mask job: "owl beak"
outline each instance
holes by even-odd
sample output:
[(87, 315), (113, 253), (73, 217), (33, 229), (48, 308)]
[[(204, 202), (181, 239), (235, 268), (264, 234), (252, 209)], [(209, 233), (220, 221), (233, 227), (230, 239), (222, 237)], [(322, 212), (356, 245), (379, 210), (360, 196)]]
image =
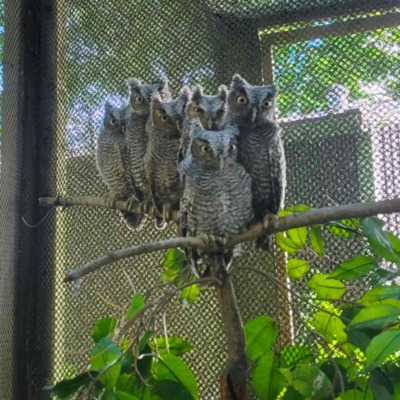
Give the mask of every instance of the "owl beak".
[(208, 126), (209, 130), (212, 130), (213, 126), (213, 122), (211, 117), (208, 121)]
[(257, 116), (257, 109), (255, 106), (252, 110), (251, 119), (251, 121), (253, 124)]
[(224, 169), (225, 163), (225, 157), (222, 155), (220, 155), (219, 158), (219, 166), (220, 170)]

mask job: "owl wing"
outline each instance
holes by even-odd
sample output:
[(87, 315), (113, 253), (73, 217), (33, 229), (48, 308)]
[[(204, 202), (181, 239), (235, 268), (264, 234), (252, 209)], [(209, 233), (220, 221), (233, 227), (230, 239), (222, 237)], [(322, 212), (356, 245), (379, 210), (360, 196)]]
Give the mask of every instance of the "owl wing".
[(283, 143), (279, 135), (274, 139), (269, 149), (270, 169), (271, 173), (272, 185), (272, 199), (271, 203), (272, 207), (271, 212), (278, 215), (279, 210), (283, 207), (286, 187), (286, 166)]

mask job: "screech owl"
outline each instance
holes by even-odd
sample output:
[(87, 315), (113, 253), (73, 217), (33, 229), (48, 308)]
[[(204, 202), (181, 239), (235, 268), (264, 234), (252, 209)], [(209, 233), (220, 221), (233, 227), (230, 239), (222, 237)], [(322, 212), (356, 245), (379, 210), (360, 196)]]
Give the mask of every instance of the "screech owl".
[(163, 215), (163, 219), (156, 219), (156, 226), (160, 228), (164, 227), (165, 223), (169, 221), (171, 212), (179, 209), (179, 202), (182, 191), (179, 176), (177, 169), (180, 140), (183, 124), (185, 117), (185, 109), (190, 93), (187, 88), (183, 88), (179, 97), (175, 99), (167, 101), (163, 101), (159, 93), (154, 94), (152, 98), (150, 116), (146, 125), (146, 130), (149, 139), (146, 153), (144, 161), (145, 165), (146, 178), (149, 186), (149, 198), (154, 208)]
[[(154, 93), (158, 92), (162, 98), (166, 100), (170, 97), (167, 78), (161, 78), (157, 81), (150, 84), (143, 83), (138, 79), (132, 78), (127, 80), (127, 86), (129, 93), (129, 108), (126, 114), (126, 128), (125, 135), (129, 158), (129, 169), (135, 192), (136, 197), (141, 203), (141, 212), (147, 211), (148, 207), (146, 201), (148, 198), (148, 185), (145, 174), (144, 162), (144, 158), (147, 148), (148, 137), (145, 128), (150, 112), (150, 104), (151, 98)], [(142, 217), (142, 223), (146, 220)]]
[(224, 122), (226, 114), (226, 104), (228, 92), (226, 86), (222, 85), (218, 89), (217, 95), (204, 95), (203, 90), (201, 86), (196, 86), (193, 90), (186, 108), (186, 120), (184, 126), (181, 142), (182, 142), (179, 159), (181, 161), (185, 156), (190, 140), (190, 130), (192, 121), (199, 120), (204, 129), (213, 131), (220, 129)]
[[(239, 150), (238, 159), (250, 175), (252, 180), (253, 206), (255, 221), (263, 221), (266, 225), (277, 220), (271, 216), (278, 214), (279, 209), (283, 207), (286, 184), (286, 167), (283, 144), (281, 137), (281, 129), (275, 120), (275, 106), (276, 88), (272, 86), (252, 86), (244, 79), (236, 73), (233, 78), (229, 90), (227, 124), (234, 124), (239, 128), (238, 145)], [(270, 247), (270, 236), (258, 238), (256, 244), (267, 251)]]
[[(129, 171), (129, 160), (127, 148), (124, 135), (120, 110), (113, 107), (109, 102), (105, 102), (105, 114), (103, 124), (97, 142), (96, 163), (99, 173), (110, 192), (109, 205), (114, 205), (117, 200), (135, 200), (134, 190)], [(121, 212), (121, 216), (129, 228), (133, 230), (140, 225), (141, 216), (130, 213)]]
[[(197, 236), (228, 239), (244, 231), (253, 217), (252, 204), (251, 178), (242, 165), (237, 162), (237, 138), (238, 132), (236, 126), (228, 126), (225, 130), (215, 131), (204, 130), (198, 122), (192, 126), (190, 145), (186, 157), (179, 165), (179, 170), (184, 188), (180, 206), (181, 222), (181, 228), (183, 236)], [(194, 249), (187, 249), (187, 255), (195, 275), (199, 277), (198, 266), (200, 259), (206, 264), (208, 256), (206, 252)], [(227, 267), (230, 263), (233, 255), (233, 249), (225, 249), (224, 257)]]

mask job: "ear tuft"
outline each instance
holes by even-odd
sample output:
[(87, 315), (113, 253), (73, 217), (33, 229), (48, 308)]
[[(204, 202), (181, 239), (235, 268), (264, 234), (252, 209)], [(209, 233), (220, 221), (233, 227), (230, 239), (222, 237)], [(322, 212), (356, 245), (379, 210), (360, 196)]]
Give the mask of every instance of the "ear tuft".
[(151, 98), (151, 108), (154, 109), (159, 109), (162, 103), (162, 99), (160, 93), (158, 92), (154, 92)]
[(189, 100), (191, 96), (191, 92), (189, 87), (185, 86), (180, 90), (180, 97), (184, 99), (185, 103)]
[(161, 95), (162, 100), (164, 100), (165, 101), (170, 99), (171, 95), (170, 90), (169, 92), (168, 78), (165, 76), (163, 76), (156, 80), (153, 84), (158, 85), (157, 89), (158, 91)]
[(141, 85), (141, 81), (139, 79), (135, 78), (129, 78), (128, 80), (127, 78), (126, 85), (129, 93), (134, 89)]
[(192, 98), (191, 96), (191, 101), (198, 103), (203, 96), (203, 90), (201, 86), (197, 86), (193, 89)]
[(238, 74), (236, 73), (233, 77), (231, 83), (230, 88), (236, 87), (240, 87), (247, 86), (248, 84), (248, 82)]
[(227, 98), (228, 94), (228, 88), (224, 85), (220, 85), (218, 89), (218, 96), (221, 100), (221, 101), (225, 102)]

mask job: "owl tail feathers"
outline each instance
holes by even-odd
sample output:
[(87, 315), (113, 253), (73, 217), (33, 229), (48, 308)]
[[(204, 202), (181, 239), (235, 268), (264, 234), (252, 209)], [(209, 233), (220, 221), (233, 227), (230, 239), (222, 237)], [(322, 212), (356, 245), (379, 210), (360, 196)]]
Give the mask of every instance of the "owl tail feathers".
[(271, 251), (272, 247), (272, 235), (265, 235), (267, 236), (262, 236), (257, 238), (255, 242), (256, 246), (256, 248), (266, 251)]
[(125, 212), (120, 212), (121, 217), (124, 222), (130, 230), (136, 232), (136, 231), (140, 231), (143, 227), (145, 223), (147, 218), (146, 215), (143, 215)]

